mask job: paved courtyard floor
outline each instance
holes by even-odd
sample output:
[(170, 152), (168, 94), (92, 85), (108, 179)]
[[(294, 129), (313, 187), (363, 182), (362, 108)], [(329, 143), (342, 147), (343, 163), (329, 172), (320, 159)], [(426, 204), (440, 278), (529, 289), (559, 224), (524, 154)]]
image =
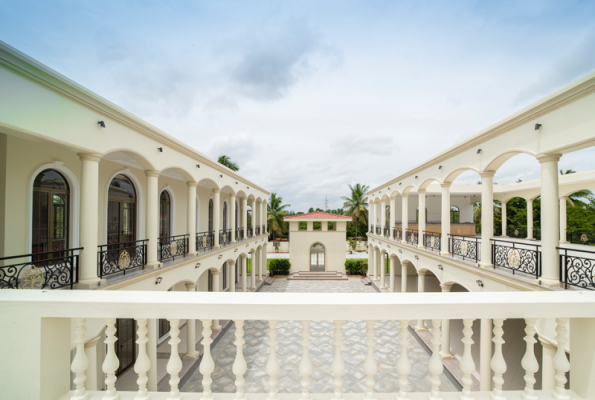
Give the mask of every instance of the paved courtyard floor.
[[(244, 327), (245, 335), (244, 355), (247, 365), (245, 393), (265, 393), (269, 391), (266, 369), (269, 354), (268, 321), (246, 321)], [(400, 352), (398, 321), (378, 321), (375, 326), (375, 359), (378, 364), (378, 371), (375, 377), (375, 391), (382, 393), (398, 393), (398, 373), (396, 367)], [(301, 338), (301, 323), (297, 321), (278, 321), (278, 342), (277, 351), (280, 367), (278, 378), (278, 392), (283, 393), (301, 393), (301, 376), (298, 371), (302, 353)], [(331, 366), (334, 356), (333, 336), (334, 326), (333, 321), (313, 321), (310, 327), (311, 343), (309, 352), (314, 371), (310, 377), (311, 393), (333, 393), (333, 378)], [(363, 365), (366, 356), (365, 333), (365, 321), (345, 321), (343, 325), (343, 340), (342, 355), (347, 369), (343, 377), (343, 392), (365, 393), (365, 377)], [(212, 392), (217, 393), (235, 393), (235, 376), (232, 371), (236, 350), (234, 343), (235, 327), (231, 326), (212, 351), (216, 366), (212, 376)], [(367, 293), (379, 295), (372, 287), (364, 285), (358, 279), (346, 281), (298, 281), (276, 280), (272, 285), (263, 287), (262, 292), (288, 292), (311, 293), (317, 292), (358, 293)], [(431, 388), (430, 375), (428, 369), (429, 355), (412, 336), (410, 336), (408, 354), (412, 367), (409, 377), (410, 390), (414, 392), (429, 392)], [(197, 368), (180, 389), (186, 392), (202, 392), (202, 376)], [(442, 374), (441, 379), (441, 390), (446, 391), (457, 391), (451, 382)]]

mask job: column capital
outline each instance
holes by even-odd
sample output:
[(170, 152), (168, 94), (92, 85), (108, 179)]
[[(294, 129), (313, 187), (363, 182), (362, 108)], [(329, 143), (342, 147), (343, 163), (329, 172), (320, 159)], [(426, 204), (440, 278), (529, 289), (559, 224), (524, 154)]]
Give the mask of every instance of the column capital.
[(416, 191), (420, 194), (425, 194), (427, 190), (425, 189), (419, 189)]
[(237, 195), (234, 193), (230, 193), (229, 197), (230, 195), (230, 199), (231, 197), (232, 199), (236, 198)]
[(440, 284), (441, 289), (442, 287), (442, 292), (450, 292), (451, 289), (453, 284)]
[(495, 173), (495, 171), (482, 171), (484, 172), (480, 172), (479, 174), (481, 178), (490, 178), (494, 177)]
[(451, 187), (452, 183), (445, 182), (447, 183), (440, 183), (441, 188), (449, 188)]
[(556, 154), (550, 154), (540, 155), (536, 156), (536, 157), (539, 162), (539, 163), (550, 162), (555, 162), (559, 161), (562, 156), (562, 154), (558, 154), (554, 153)]
[(197, 182), (189, 181), (187, 183), (187, 187), (197, 187), (198, 185), (198, 183)]
[(150, 170), (145, 170), (145, 175), (148, 177), (159, 177), (160, 173), (158, 171)]
[(235, 263), (235, 260), (232, 259), (227, 261), (228, 265), (232, 266), (235, 265), (236, 261)]
[(560, 201), (565, 200), (567, 200), (569, 196), (560, 196), (559, 199)]
[(192, 282), (187, 282), (186, 281), (185, 286), (188, 291), (195, 291), (197, 285), (196, 282), (190, 283)]
[(220, 270), (216, 269), (212, 269), (210, 270), (212, 275), (215, 276), (220, 274)]
[(243, 253), (241, 255), (240, 253), (240, 257), (243, 259), (246, 259), (247, 258), (247, 254)]
[(102, 156), (98, 154), (94, 153), (78, 153), (79, 158), (82, 160), (86, 161), (90, 161), (99, 162), (102, 158)]
[(213, 191), (211, 192), (216, 193), (220, 193), (221, 191), (220, 189), (216, 188), (211, 190)]
[(417, 272), (418, 276), (425, 276), (427, 271), (425, 270), (418, 270)]
[(408, 198), (409, 196), (409, 192), (407, 193), (402, 193), (401, 195), (402, 199)]

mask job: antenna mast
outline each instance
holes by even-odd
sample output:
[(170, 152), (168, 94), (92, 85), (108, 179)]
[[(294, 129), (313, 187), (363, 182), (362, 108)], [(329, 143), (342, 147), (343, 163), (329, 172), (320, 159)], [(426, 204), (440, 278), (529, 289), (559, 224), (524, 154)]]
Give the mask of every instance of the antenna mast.
[(328, 205), (328, 198), (326, 194), (325, 197), (325, 211), (328, 211), (329, 210)]

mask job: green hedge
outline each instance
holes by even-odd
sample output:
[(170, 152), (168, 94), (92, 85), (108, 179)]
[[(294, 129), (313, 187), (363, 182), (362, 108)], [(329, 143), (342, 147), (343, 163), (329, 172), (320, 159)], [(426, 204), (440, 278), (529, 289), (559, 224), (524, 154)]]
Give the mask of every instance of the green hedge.
[(269, 269), (273, 275), (279, 274), (283, 274), (284, 275), (289, 273), (291, 265), (289, 259), (271, 259), (270, 261), (270, 265)]
[(368, 259), (347, 259), (345, 263), (345, 267), (347, 272), (353, 275), (365, 275), (368, 270)]

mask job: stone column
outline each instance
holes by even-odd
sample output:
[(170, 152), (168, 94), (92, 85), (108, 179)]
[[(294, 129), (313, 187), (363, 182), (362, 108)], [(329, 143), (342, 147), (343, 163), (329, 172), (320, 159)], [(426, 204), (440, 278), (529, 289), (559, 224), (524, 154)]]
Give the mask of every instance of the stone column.
[[(372, 229), (372, 225), (374, 225), (374, 208), (373, 203), (370, 203), (369, 206), (368, 225), (369, 225), (368, 230), (369, 233)], [(372, 233), (374, 233), (373, 231)]]
[(540, 157), (538, 159), (541, 164), (541, 240), (542, 262), (542, 274), (541, 281), (543, 285), (554, 287), (560, 285), (559, 264), (559, 254), (556, 248), (559, 244), (560, 239), (559, 235), (560, 231), (559, 222), (559, 198), (558, 175), (558, 162), (561, 156), (557, 154)]
[(383, 252), (381, 254), (380, 273), (380, 289), (386, 289), (385, 280), (386, 261), (386, 257), (387, 253)]
[[(153, 367), (149, 369), (147, 373), (148, 378), (147, 387), (148, 391), (152, 392), (156, 392), (158, 387), (157, 362), (158, 331), (157, 319), (147, 319), (147, 335), (148, 341), (146, 344), (146, 349), (150, 364)], [(118, 341), (114, 344), (117, 345)], [(135, 333), (135, 339), (136, 337), (136, 331)]]
[(481, 319), (480, 336), (480, 391), (488, 391), (492, 390), (492, 372), (491, 368), (492, 350), (492, 319)]
[(267, 227), (268, 223), (267, 219), (268, 215), (267, 203), (263, 201), (262, 206), (262, 233), (265, 234), (266, 234)]
[(236, 195), (234, 194), (230, 194), (230, 220), (231, 240), (231, 244), (236, 243), (236, 216), (235, 218), (236, 212)]
[(491, 171), (480, 173), (482, 179), (481, 216), (481, 260), (479, 265), (484, 268), (492, 268), (491, 251), (492, 245), (491, 240), (493, 237), (493, 177), (495, 173)]
[[(187, 349), (185, 354), (183, 357), (184, 360), (195, 359), (199, 356), (199, 352), (196, 349), (196, 324), (195, 319), (187, 319), (186, 325), (187, 335)], [(186, 290), (189, 292), (196, 292), (196, 283), (185, 283)]]
[(384, 236), (384, 229), (386, 225), (386, 201), (383, 197), (383, 199), (381, 199), (381, 206), (380, 204), (381, 212), (380, 218), (381, 220), (381, 236)]
[(534, 238), (533, 233), (533, 200), (527, 200), (527, 239), (532, 239)]
[[(507, 202), (502, 201), (502, 237), (507, 237)], [(482, 208), (482, 213), (483, 211), (483, 206)]]
[(448, 242), (450, 231), (450, 183), (441, 184), (442, 191), (441, 196), (441, 249), (440, 254), (448, 256), (450, 254), (448, 246)]
[[(418, 279), (418, 293), (424, 293), (425, 291), (425, 279), (426, 271), (424, 270), (420, 270), (422, 271), (417, 271)], [(425, 331), (427, 330), (424, 325), (424, 320), (420, 318), (417, 321), (417, 325), (414, 329), (419, 332), (421, 331)]]
[(245, 254), (241, 254), (240, 259), (241, 257), (241, 270), (242, 288), (242, 292), (246, 292), (247, 290), (247, 260), (246, 262), (247, 257)]
[(394, 262), (395, 256), (391, 256), (390, 259), (390, 273), (389, 288), (391, 293), (394, 293), (396, 289), (395, 288), (395, 260)]
[(407, 265), (404, 261), (401, 265), (401, 291), (402, 293), (406, 293), (407, 291)]
[(406, 194), (402, 194), (402, 238), (406, 241), (407, 239), (406, 232), (408, 228), (408, 193)]
[(425, 247), (424, 234), (425, 229), (426, 231), (426, 189), (418, 189), (419, 197), (419, 212), (418, 231), (418, 247), (421, 248)]
[(376, 281), (380, 281), (380, 268), (381, 258), (380, 249), (376, 247), (375, 251), (374, 258), (375, 265), (374, 263), (374, 280)]
[(394, 231), (396, 219), (396, 198), (394, 199), (390, 199), (390, 217), (389, 234), (391, 239), (394, 239)]
[(268, 258), (267, 253), (267, 249), (266, 242), (263, 243), (262, 252), (262, 270), (265, 277), (268, 275), (267, 264), (267, 260)]
[(251, 221), (251, 225), (253, 233), (253, 235), (256, 235), (256, 211), (256, 200), (252, 200), (251, 205), (252, 210)]
[[(445, 359), (451, 359), (455, 357), (451, 354), (450, 343), (450, 320), (444, 319), (442, 326), (442, 347), (440, 352), (440, 356)], [(452, 285), (448, 284), (441, 284), (442, 292), (450, 292)]]
[(542, 390), (551, 390), (555, 389), (556, 383), (556, 371), (554, 367), (554, 357), (557, 351), (557, 347), (539, 335), (538, 336), (543, 348), (542, 353), (542, 363), (541, 367), (542, 379)]
[(197, 182), (187, 182), (188, 191), (187, 224), (187, 229), (189, 236), (189, 242), (188, 253), (196, 253), (196, 234), (197, 230), (196, 223), (196, 194)]
[[(212, 271), (213, 281), (213, 292), (220, 292), (221, 290), (221, 285), (220, 276), (221, 274), (219, 270), (214, 270)], [(212, 322), (212, 330), (215, 331), (220, 331), (222, 328), (220, 324), (218, 319), (213, 319)]]
[(228, 261), (229, 268), (229, 272), (228, 276), (229, 280), (229, 292), (236, 292), (235, 288), (236, 282), (235, 284), (236, 272), (236, 264), (235, 260), (230, 260), (232, 261)]
[(251, 254), (251, 283), (250, 290), (255, 291), (256, 289), (256, 284), (255, 286), (256, 280), (256, 272), (255, 274), (256, 268), (255, 269), (256, 261), (256, 251), (252, 249)]
[(561, 197), (559, 201), (560, 207), (560, 243), (568, 243), (567, 236), (567, 201), (568, 197)]
[(157, 257), (158, 253), (159, 223), (159, 202), (158, 181), (159, 173), (156, 171), (145, 171), (145, 175), (147, 176), (147, 194), (146, 203), (147, 207), (146, 216), (146, 238), (148, 239), (147, 246), (147, 266), (150, 268), (157, 268), (159, 264)]
[(213, 221), (214, 239), (214, 243), (213, 248), (217, 249), (221, 247), (219, 241), (219, 235), (221, 228), (221, 217), (220, 213), (221, 208), (220, 201), (220, 189), (213, 189)]
[(106, 280), (100, 280), (97, 273), (98, 229), (98, 177), (99, 173), (98, 169), (101, 156), (93, 154), (78, 154), (81, 161), (81, 193), (80, 216), (80, 247), (85, 248), (80, 253), (79, 282), (77, 287), (84, 288), (95, 287)]
[(375, 265), (374, 257), (375, 253), (374, 246), (370, 244), (369, 246), (368, 253), (368, 273), (367, 271), (368, 277), (375, 275), (374, 271)]

